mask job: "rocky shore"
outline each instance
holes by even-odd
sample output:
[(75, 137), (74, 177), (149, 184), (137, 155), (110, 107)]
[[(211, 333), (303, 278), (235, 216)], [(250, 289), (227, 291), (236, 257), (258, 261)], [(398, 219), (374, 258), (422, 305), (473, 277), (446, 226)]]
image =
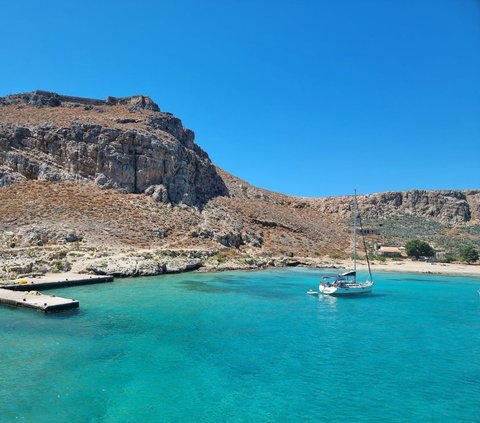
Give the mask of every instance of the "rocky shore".
[(158, 275), (185, 272), (197, 270), (203, 271), (248, 270), (272, 267), (284, 267), (316, 264), (311, 259), (288, 257), (276, 257), (265, 254), (257, 256), (228, 249), (198, 250), (191, 249), (161, 250), (156, 249), (150, 250), (124, 249), (120, 250), (89, 248), (77, 248), (73, 245), (64, 247), (39, 247), (18, 249), (14, 251), (4, 249), (0, 250), (1, 258), (0, 266), (4, 271), (1, 279), (5, 282), (16, 279), (28, 277), (35, 277), (47, 274), (62, 274), (68, 272), (97, 275), (110, 275), (116, 277), (130, 277)]
[[(299, 267), (323, 269), (350, 269), (354, 266), (351, 260), (335, 259), (327, 256), (319, 258), (288, 256), (275, 256), (264, 254), (257, 256), (229, 249), (197, 250), (192, 249), (176, 250), (145, 250), (127, 249), (121, 250), (86, 248), (76, 248), (73, 244), (68, 247), (40, 247), (19, 249), (13, 253), (1, 250), (1, 267), (6, 271), (0, 279), (0, 285), (22, 280), (74, 278), (79, 275), (106, 275), (116, 277), (131, 277), (150, 276), (194, 271), (207, 272), (254, 270), (272, 268)], [(480, 277), (480, 265), (470, 265), (458, 263), (432, 263), (407, 259), (379, 261), (372, 260), (371, 267), (373, 272), (395, 272), (471, 276)], [(366, 262), (359, 261), (356, 267), (361, 271), (366, 271), (367, 267)]]

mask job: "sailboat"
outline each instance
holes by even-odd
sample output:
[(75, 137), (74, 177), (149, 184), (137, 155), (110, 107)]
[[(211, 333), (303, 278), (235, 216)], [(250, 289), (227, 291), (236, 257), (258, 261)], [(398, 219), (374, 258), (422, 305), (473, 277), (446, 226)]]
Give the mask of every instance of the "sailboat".
[(366, 246), (363, 229), (361, 232), (368, 267), (369, 277), (370, 278), (362, 282), (357, 281), (356, 267), (357, 253), (357, 219), (362, 230), (361, 218), (358, 209), (356, 190), (354, 191), (353, 206), (353, 212), (354, 216), (353, 220), (354, 232), (354, 267), (353, 271), (349, 271), (336, 275), (324, 275), (319, 285), (319, 293), (327, 295), (340, 296), (366, 294), (371, 293), (374, 284), (369, 261)]

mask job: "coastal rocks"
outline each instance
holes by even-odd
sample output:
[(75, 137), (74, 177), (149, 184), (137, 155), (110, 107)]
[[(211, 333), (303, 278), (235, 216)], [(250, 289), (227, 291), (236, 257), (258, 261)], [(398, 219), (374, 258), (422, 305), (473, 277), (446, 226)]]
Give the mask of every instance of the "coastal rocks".
[(199, 269), (203, 264), (201, 259), (196, 259), (190, 258), (187, 260), (182, 258), (180, 259), (175, 259), (167, 261), (165, 264), (163, 273), (179, 273), (191, 271)]
[(276, 266), (276, 259), (262, 253), (258, 254), (239, 251), (237, 250), (224, 249), (215, 252), (205, 259), (202, 266), (201, 271), (218, 271), (241, 270), (250, 270), (267, 268)]
[(107, 257), (93, 260), (86, 264), (80, 271), (102, 275), (111, 275), (116, 277), (145, 276), (186, 272), (196, 270), (202, 267), (204, 260), (213, 253), (206, 251), (170, 251), (155, 251), (142, 254), (124, 254), (113, 257)]
[(140, 193), (148, 191), (156, 201), (178, 203), (201, 207), (213, 197), (227, 195), (228, 191), (222, 179), (206, 153), (194, 143), (194, 132), (184, 128), (180, 120), (170, 114), (162, 113), (152, 100), (144, 96), (136, 96), (118, 99), (110, 97), (106, 101), (63, 96), (53, 93), (35, 92), (0, 98), (0, 107), (7, 107), (15, 104), (47, 110), (49, 107), (64, 108), (80, 104), (110, 107), (126, 106), (133, 118), (112, 118), (112, 123), (119, 120), (132, 126), (124, 128), (74, 121), (66, 126), (55, 122), (25, 125), (0, 122), (0, 165), (8, 167), (10, 174), (0, 174), (0, 184), (15, 183), (20, 175), (28, 179), (93, 183), (102, 188), (114, 188), (130, 193)]
[(275, 267), (296, 267), (305, 263), (299, 260), (292, 257), (283, 257), (283, 258), (275, 260), (274, 263)]
[(148, 276), (187, 272), (196, 270), (213, 271), (236, 270), (245, 270), (262, 268), (277, 265), (284, 267), (286, 264), (268, 257), (260, 257), (243, 253), (233, 254), (227, 249), (222, 251), (214, 250), (159, 250), (142, 253), (124, 254), (96, 258), (85, 261), (80, 265), (76, 265), (75, 271), (82, 273), (91, 273), (101, 275), (111, 275), (115, 277), (125, 277)]
[(23, 274), (44, 274), (49, 272), (56, 273), (65, 272), (70, 270), (72, 266), (71, 260), (75, 257), (69, 256), (68, 250), (63, 247), (52, 246), (48, 249), (41, 247), (24, 247), (20, 249), (4, 250), (2, 252), (0, 262), (0, 279), (7, 280)]

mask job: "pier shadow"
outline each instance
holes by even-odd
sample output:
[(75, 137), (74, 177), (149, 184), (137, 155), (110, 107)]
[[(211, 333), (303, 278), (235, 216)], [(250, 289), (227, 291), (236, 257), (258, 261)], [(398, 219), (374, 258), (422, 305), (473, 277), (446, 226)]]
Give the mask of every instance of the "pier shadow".
[(62, 310), (56, 310), (45, 312), (44, 314), (46, 318), (57, 319), (65, 319), (79, 316), (82, 313), (79, 307), (74, 309)]

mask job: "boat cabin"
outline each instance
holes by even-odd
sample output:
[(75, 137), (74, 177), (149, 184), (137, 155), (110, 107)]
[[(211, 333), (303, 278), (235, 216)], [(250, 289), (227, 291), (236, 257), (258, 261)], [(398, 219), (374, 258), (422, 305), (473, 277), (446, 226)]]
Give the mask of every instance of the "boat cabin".
[(328, 274), (323, 276), (321, 280), (321, 284), (328, 285), (339, 286), (347, 284), (351, 284), (356, 282), (356, 271), (349, 271), (339, 274)]

